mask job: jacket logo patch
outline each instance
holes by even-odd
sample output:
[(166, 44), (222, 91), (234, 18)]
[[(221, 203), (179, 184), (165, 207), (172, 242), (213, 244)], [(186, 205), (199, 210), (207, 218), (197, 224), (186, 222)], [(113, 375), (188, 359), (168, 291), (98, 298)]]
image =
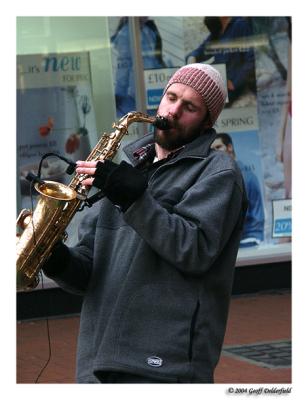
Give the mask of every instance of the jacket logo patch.
[(152, 357), (148, 357), (147, 360), (146, 359), (148, 365), (152, 367), (161, 367), (163, 363), (163, 361), (160, 357), (154, 356), (150, 356)]

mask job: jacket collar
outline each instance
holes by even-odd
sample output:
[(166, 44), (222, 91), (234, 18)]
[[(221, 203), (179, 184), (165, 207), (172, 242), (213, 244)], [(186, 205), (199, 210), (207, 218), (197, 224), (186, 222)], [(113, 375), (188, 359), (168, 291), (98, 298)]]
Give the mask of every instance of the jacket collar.
[[(186, 144), (184, 148), (179, 155), (178, 158), (193, 157), (199, 157), (203, 158), (207, 157), (210, 151), (210, 147), (216, 136), (216, 131), (212, 128), (211, 128), (190, 143)], [(133, 155), (133, 153), (138, 149), (154, 142), (153, 133), (146, 135), (127, 145), (123, 149), (124, 152), (134, 166), (137, 162)]]

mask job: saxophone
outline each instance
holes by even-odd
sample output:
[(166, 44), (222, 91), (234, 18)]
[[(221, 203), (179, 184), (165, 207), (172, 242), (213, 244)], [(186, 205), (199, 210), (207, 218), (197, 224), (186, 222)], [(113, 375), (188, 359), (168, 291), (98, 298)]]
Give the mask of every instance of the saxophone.
[[(80, 208), (83, 202), (87, 199), (87, 195), (90, 189), (81, 183), (87, 176), (86, 174), (80, 175), (75, 174), (69, 185), (51, 181), (44, 181), (36, 183), (34, 187), (39, 194), (38, 201), (33, 213), (29, 210), (25, 209), (21, 211), (17, 219), (17, 226), (21, 231), (17, 238), (17, 290), (27, 290), (35, 288), (39, 282), (39, 273), (41, 268), (50, 256), (53, 248), (56, 243), (61, 240), (65, 240), (66, 229), (75, 214)], [(110, 133), (104, 133), (86, 160), (87, 161), (95, 161), (109, 159), (113, 159), (116, 154), (122, 139), (128, 132), (129, 125), (135, 122), (141, 122), (150, 123), (162, 130), (168, 129), (168, 120), (159, 116), (154, 117), (138, 112), (130, 112), (121, 118), (118, 122), (113, 124), (114, 131)]]

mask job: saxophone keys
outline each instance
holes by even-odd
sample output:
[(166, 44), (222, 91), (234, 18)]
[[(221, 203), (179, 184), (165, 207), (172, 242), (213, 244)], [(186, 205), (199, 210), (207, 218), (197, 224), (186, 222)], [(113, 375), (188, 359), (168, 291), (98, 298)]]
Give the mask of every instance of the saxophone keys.
[(17, 219), (17, 227), (21, 229), (22, 230), (24, 230), (30, 222), (32, 217), (32, 213), (31, 211), (27, 209), (22, 209)]
[(68, 236), (67, 231), (64, 231), (62, 235), (62, 241), (65, 242), (68, 238)]

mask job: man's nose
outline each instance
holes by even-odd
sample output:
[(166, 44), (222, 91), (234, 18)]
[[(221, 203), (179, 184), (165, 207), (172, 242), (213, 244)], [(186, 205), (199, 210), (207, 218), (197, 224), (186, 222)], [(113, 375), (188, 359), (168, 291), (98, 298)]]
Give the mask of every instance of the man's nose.
[(179, 118), (181, 114), (181, 106), (180, 102), (175, 102), (171, 105), (170, 106), (168, 112), (170, 116), (172, 116), (174, 118)]

